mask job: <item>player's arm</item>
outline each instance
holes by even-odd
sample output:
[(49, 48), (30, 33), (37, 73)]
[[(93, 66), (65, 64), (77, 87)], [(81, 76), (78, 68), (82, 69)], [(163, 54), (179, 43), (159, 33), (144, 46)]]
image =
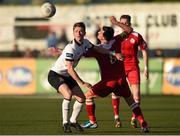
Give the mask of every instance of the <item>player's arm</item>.
[(109, 18), (112, 24), (122, 28), (125, 33), (130, 34), (133, 30), (133, 28), (129, 26), (118, 21), (117, 20), (114, 16), (110, 16)]
[(63, 50), (59, 48), (53, 47), (49, 47), (47, 50), (47, 51), (50, 56), (57, 57), (61, 55)]
[(144, 65), (144, 75), (146, 78), (147, 80), (149, 77), (148, 64), (148, 49), (147, 45), (143, 39), (143, 44), (140, 45), (140, 48), (142, 52), (142, 54)]
[[(93, 44), (90, 42), (89, 41), (89, 46), (87, 50), (88, 51), (99, 53), (103, 54), (107, 54), (107, 55), (111, 54), (112, 55), (116, 55), (114, 54), (113, 53), (113, 52), (104, 48), (103, 48), (99, 46), (97, 46)], [(87, 53), (87, 52), (86, 51), (86, 53)]]
[(149, 77), (148, 64), (148, 53), (147, 49), (143, 49), (145, 50), (142, 50), (142, 53), (144, 65), (144, 74), (147, 80)]
[(94, 46), (93, 50), (99, 53), (104, 54), (109, 54), (112, 53), (108, 50), (104, 48), (98, 46)]
[(146, 78), (147, 80), (149, 78), (148, 63), (148, 48), (147, 44), (143, 38), (139, 33), (138, 36), (138, 43), (139, 47), (142, 52), (142, 54), (144, 65), (144, 75)]
[(67, 61), (66, 59), (66, 64), (67, 70), (69, 74), (79, 85), (84, 87), (88, 89), (89, 89), (93, 86), (92, 85), (88, 83), (83, 81), (78, 75), (73, 66), (74, 65), (74, 61)]
[(122, 61), (123, 59), (122, 54), (118, 52), (118, 53), (114, 51), (111, 51), (107, 49), (97, 46), (93, 46), (95, 47), (93, 49), (97, 52), (103, 54), (110, 55), (116, 57), (117, 59)]
[[(102, 47), (98, 46), (96, 46), (90, 42), (88, 43), (90, 43), (88, 48), (87, 51), (90, 51), (92, 54), (94, 52), (103, 54), (108, 55), (109, 55), (113, 56), (117, 58), (117, 60), (121, 60), (122, 61), (123, 60), (122, 55), (122, 54), (118, 52), (118, 53), (114, 51), (111, 51)], [(112, 42), (112, 44), (116, 41), (114, 40), (110, 41)]]

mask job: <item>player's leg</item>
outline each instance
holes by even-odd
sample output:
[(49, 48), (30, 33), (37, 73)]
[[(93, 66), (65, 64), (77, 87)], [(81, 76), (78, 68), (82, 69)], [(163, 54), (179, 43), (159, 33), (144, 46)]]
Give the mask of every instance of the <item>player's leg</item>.
[(139, 106), (134, 100), (132, 96), (128, 97), (124, 97), (127, 103), (133, 112), (135, 116), (135, 118), (137, 118), (140, 124), (141, 128), (141, 129), (144, 133), (148, 133), (149, 131), (148, 125), (144, 118), (143, 114), (140, 107)]
[[(140, 85), (138, 84), (132, 84), (131, 87), (132, 92), (134, 101), (139, 105), (140, 105), (140, 98), (141, 100), (140, 91)], [(137, 121), (135, 116), (134, 113), (132, 113), (131, 124), (132, 127), (136, 128), (137, 126)]]
[(65, 133), (70, 133), (71, 131), (69, 123), (69, 119), (68, 117), (70, 108), (70, 104), (72, 95), (72, 93), (68, 86), (66, 84), (62, 84), (59, 88), (58, 91), (62, 94), (64, 98), (62, 104), (62, 113), (63, 125), (63, 129)]
[(69, 123), (68, 115), (69, 111), (69, 107), (72, 95), (72, 93), (67, 83), (66, 84), (66, 79), (55, 72), (50, 70), (50, 72), (48, 74), (48, 81), (51, 85), (53, 87), (57, 90), (57, 92), (62, 94), (64, 99), (63, 98), (62, 107), (62, 113), (63, 125), (63, 129), (65, 133), (70, 133), (71, 131), (70, 127), (68, 121)]
[(145, 120), (144, 119), (142, 111), (141, 113), (141, 108), (139, 106), (134, 100), (132, 95), (128, 84), (126, 80), (123, 80), (122, 84), (120, 86), (118, 91), (114, 92), (116, 95), (123, 96), (126, 102), (129, 106), (135, 115), (135, 116), (138, 120), (141, 126), (142, 131), (146, 133), (150, 132), (149, 131), (148, 126)]
[(72, 91), (73, 95), (75, 96), (76, 100), (73, 106), (73, 110), (72, 114), (70, 118), (70, 125), (76, 129), (78, 131), (82, 132), (83, 130), (83, 129), (77, 121), (77, 119), (79, 115), (82, 108), (83, 104), (85, 100), (85, 96), (80, 87), (78, 86), (77, 86), (73, 88)]
[(141, 96), (140, 93), (140, 85), (138, 84), (132, 84), (131, 87), (134, 101), (138, 104), (140, 105)]
[[(126, 80), (125, 79), (122, 85), (119, 89), (119, 93), (118, 91), (119, 94), (120, 95), (123, 96), (126, 102), (129, 106), (135, 115), (135, 118), (137, 118), (141, 126), (142, 131), (146, 133), (150, 132), (149, 131), (147, 123), (144, 118), (143, 115), (142, 111), (141, 113), (141, 108), (139, 106), (134, 100), (132, 95), (130, 89)], [(114, 94), (117, 94), (118, 95), (117, 93)]]
[[(86, 99), (86, 110), (88, 114), (89, 120), (90, 121), (88, 121), (83, 124), (82, 125), (83, 128), (97, 128), (97, 126), (98, 128), (96, 119), (95, 114), (95, 101), (94, 103), (93, 98), (98, 97), (104, 97), (110, 94), (111, 92), (112, 91), (107, 91), (112, 87), (108, 87), (111, 86), (112, 83), (110, 82), (107, 83), (106, 81), (101, 81), (99, 82), (93, 86), (91, 90), (89, 90), (85, 93)], [(107, 86), (108, 85), (110, 86)]]
[(89, 121), (87, 121), (81, 125), (83, 128), (97, 128), (98, 127), (95, 115), (95, 104), (93, 98), (95, 96), (92, 90), (88, 90), (85, 94), (86, 98), (86, 111), (88, 115)]
[(117, 97), (113, 92), (112, 95), (112, 105), (114, 113), (115, 127), (119, 128), (120, 126), (121, 128), (122, 124), (120, 120), (119, 113), (119, 103), (120, 99), (118, 95)]
[[(127, 78), (131, 88), (131, 93), (132, 91), (134, 101), (139, 105), (140, 105), (140, 98), (141, 100), (140, 91), (140, 71), (138, 65), (134, 65), (136, 66), (132, 66), (128, 73)], [(134, 113), (132, 113), (131, 124), (132, 127), (136, 128), (137, 126), (137, 121), (135, 117)]]

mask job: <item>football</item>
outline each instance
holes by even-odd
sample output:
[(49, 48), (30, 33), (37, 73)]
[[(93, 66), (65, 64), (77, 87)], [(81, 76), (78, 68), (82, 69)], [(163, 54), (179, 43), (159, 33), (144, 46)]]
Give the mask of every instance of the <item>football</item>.
[(49, 18), (55, 15), (56, 11), (56, 8), (54, 4), (49, 2), (44, 3), (41, 7), (41, 12), (43, 17), (45, 18)]

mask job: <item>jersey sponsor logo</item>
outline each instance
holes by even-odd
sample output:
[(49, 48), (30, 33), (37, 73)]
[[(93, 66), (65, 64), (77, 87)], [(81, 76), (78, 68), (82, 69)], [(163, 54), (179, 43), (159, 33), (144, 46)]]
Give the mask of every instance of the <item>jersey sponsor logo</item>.
[(71, 53), (66, 53), (66, 57), (71, 58), (73, 58), (73, 54)]
[(85, 47), (85, 53), (91, 48)]
[(28, 68), (22, 67), (14, 67), (8, 71), (7, 74), (7, 79), (10, 84), (14, 86), (19, 86), (19, 87), (28, 85), (29, 84), (32, 82), (32, 77), (33, 79), (32, 73)]
[(130, 41), (130, 43), (134, 44), (135, 43), (135, 39), (131, 38)]
[(167, 73), (166, 79), (170, 84), (180, 87), (180, 66), (175, 66), (171, 68)]

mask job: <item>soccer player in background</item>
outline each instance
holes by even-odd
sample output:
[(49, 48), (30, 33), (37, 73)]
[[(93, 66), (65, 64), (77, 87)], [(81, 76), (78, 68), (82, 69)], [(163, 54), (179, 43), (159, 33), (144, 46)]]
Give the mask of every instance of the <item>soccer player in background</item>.
[[(101, 73), (101, 80), (85, 93), (86, 99), (86, 110), (88, 114), (89, 121), (88, 121), (81, 125), (84, 128), (97, 128), (98, 126), (97, 121), (95, 115), (95, 104), (93, 100), (94, 98), (99, 97), (105, 97), (111, 93), (113, 92), (115, 95), (119, 96), (123, 96), (125, 100), (135, 115), (137, 119), (138, 119), (141, 126), (142, 132), (147, 133), (149, 132), (148, 126), (145, 120), (144, 119), (143, 115), (139, 106), (134, 100), (131, 94), (131, 92), (128, 84), (126, 80), (125, 74), (124, 65), (123, 61), (119, 61), (114, 57), (101, 54), (97, 54), (97, 53), (92, 50), (88, 51), (86, 55), (89, 57), (94, 57), (97, 59)], [(112, 27), (109, 27), (105, 26), (99, 31), (98, 35), (98, 39), (102, 42), (99, 46), (99, 47), (107, 49), (111, 51), (115, 51), (118, 49), (119, 52), (118, 46), (122, 40), (119, 39), (122, 37), (117, 37), (119, 38), (118, 40), (113, 38), (114, 34), (114, 31)], [(118, 21), (116, 25), (123, 25), (120, 23)], [(113, 21), (114, 17), (110, 17), (110, 21), (112, 19)]]
[[(148, 80), (148, 66), (147, 68), (148, 62), (148, 54), (147, 52), (148, 48), (146, 43), (142, 36), (137, 32), (133, 31), (131, 33), (127, 35), (127, 37), (123, 40), (121, 44), (119, 44), (121, 52), (124, 57), (124, 62), (126, 77), (130, 86), (133, 96), (134, 99), (137, 104), (140, 105), (140, 101), (141, 97), (140, 92), (140, 69), (138, 63), (139, 63), (138, 56), (138, 50), (139, 48), (142, 52), (143, 59), (144, 63), (144, 75)], [(112, 94), (112, 103), (114, 112), (114, 116), (116, 123), (115, 127), (120, 127), (121, 125), (119, 114), (119, 104), (120, 98), (118, 97), (113, 93)], [(128, 15), (122, 15), (119, 22), (128, 26), (131, 26), (131, 17)], [(133, 112), (131, 122), (132, 127), (136, 128), (137, 126), (137, 122), (136, 117)], [(112, 24), (116, 24), (118, 22), (116, 19), (112, 21), (111, 20)], [(118, 36), (119, 35), (115, 36), (118, 37)]]
[[(59, 52), (59, 56), (60, 55), (55, 63), (52, 67), (48, 74), (48, 80), (52, 87), (54, 87), (57, 91), (57, 92), (62, 94), (63, 98), (62, 106), (63, 132), (68, 133), (72, 132), (70, 128), (70, 126), (74, 127), (76, 130), (82, 132), (83, 128), (81, 127), (77, 121), (77, 118), (80, 112), (82, 107), (85, 100), (85, 98), (84, 94), (81, 89), (80, 86), (87, 88), (85, 89), (89, 89), (93, 86), (92, 85), (84, 81), (80, 78), (75, 70), (75, 68), (83, 55), (86, 54), (87, 50), (93, 50), (96, 52), (108, 55), (112, 54), (109, 50), (103, 49), (97, 46), (96, 47), (86, 39), (84, 39), (84, 37), (86, 33), (86, 28), (84, 23), (82, 22), (78, 22), (74, 24), (73, 28), (73, 32), (74, 40), (64, 48), (62, 52), (58, 49), (52, 48), (48, 51), (52, 54), (53, 52), (57, 55)], [(70, 104), (72, 97), (72, 95), (74, 95), (76, 99), (76, 100), (73, 106), (72, 114), (70, 118), (70, 120), (68, 116), (70, 108)]]

